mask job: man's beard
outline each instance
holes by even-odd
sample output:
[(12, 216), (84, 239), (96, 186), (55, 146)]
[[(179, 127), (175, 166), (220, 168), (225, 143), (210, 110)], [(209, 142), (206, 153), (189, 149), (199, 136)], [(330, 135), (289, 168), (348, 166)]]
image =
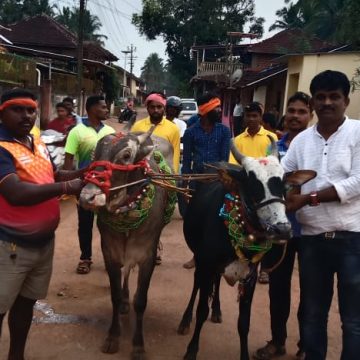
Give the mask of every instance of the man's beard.
[(208, 120), (213, 123), (221, 122), (221, 117), (219, 112), (212, 110), (214, 111), (210, 111), (207, 115)]
[(161, 121), (161, 120), (163, 117), (164, 113), (159, 114), (157, 113), (155, 114), (150, 115), (150, 120), (157, 122)]

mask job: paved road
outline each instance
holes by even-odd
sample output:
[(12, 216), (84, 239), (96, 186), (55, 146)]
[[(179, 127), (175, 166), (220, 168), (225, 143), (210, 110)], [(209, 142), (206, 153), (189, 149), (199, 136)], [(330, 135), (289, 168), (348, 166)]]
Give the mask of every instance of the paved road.
[[(56, 234), (56, 248), (53, 274), (48, 297), (41, 303), (36, 312), (27, 347), (27, 360), (76, 360), (129, 359), (134, 319), (133, 309), (128, 316), (122, 316), (123, 334), (119, 353), (112, 355), (101, 354), (100, 348), (110, 322), (111, 314), (109, 287), (100, 249), (98, 231), (94, 228), (93, 253), (94, 264), (89, 275), (77, 275), (74, 270), (78, 261), (79, 251), (77, 237), (77, 220), (75, 199), (69, 199), (61, 202), (61, 222)], [(182, 233), (182, 221), (177, 212), (172, 221), (164, 230), (161, 238), (164, 245), (163, 263), (155, 269), (150, 288), (148, 306), (144, 321), (145, 340), (148, 360), (181, 360), (191, 336), (177, 336), (176, 330), (191, 291), (193, 271), (183, 269), (182, 264), (190, 258), (191, 254), (185, 244)], [(239, 358), (239, 342), (236, 327), (238, 313), (236, 288), (231, 288), (222, 281), (221, 294), (223, 317), (223, 324), (206, 323), (203, 329), (200, 345), (199, 360), (227, 360)], [(267, 286), (258, 284), (254, 298), (252, 324), (249, 338), (251, 353), (269, 339), (269, 320)], [(286, 360), (294, 359), (298, 334), (296, 322), (296, 311), (299, 292), (297, 271), (295, 270), (293, 282), (293, 303), (289, 323), (288, 355), (280, 358)], [(339, 359), (339, 351), (341, 339), (337, 305), (334, 300), (329, 321), (329, 360)], [(4, 322), (4, 335), (0, 344), (0, 360), (5, 360), (9, 341), (7, 327)], [(137, 271), (135, 269), (131, 275), (131, 299), (134, 292)], [(118, 128), (115, 120), (108, 122)]]

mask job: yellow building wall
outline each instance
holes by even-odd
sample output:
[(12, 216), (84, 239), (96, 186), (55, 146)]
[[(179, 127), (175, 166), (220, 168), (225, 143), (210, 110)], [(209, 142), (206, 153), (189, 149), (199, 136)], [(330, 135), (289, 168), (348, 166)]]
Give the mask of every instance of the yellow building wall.
[[(360, 67), (360, 52), (353, 52), (351, 53), (332, 53), (297, 56), (290, 57), (288, 63), (288, 70), (285, 94), (285, 102), (296, 91), (302, 91), (309, 94), (310, 93), (309, 89), (311, 81), (316, 74), (326, 70), (334, 70), (344, 72), (350, 81), (354, 75), (356, 68)], [(360, 90), (355, 90), (354, 92), (350, 92), (350, 103), (346, 113), (350, 118), (360, 119)], [(298, 85), (296, 90), (294, 87), (294, 83), (293, 79), (298, 73)]]

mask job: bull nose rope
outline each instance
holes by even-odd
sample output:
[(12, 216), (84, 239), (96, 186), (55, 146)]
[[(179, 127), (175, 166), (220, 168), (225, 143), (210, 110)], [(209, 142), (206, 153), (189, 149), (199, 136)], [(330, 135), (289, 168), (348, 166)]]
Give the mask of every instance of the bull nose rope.
[[(145, 176), (151, 169), (146, 159), (144, 159), (134, 164), (129, 164), (125, 165), (121, 164), (115, 164), (108, 161), (101, 160), (99, 161), (95, 161), (90, 165), (88, 170), (84, 178), (85, 183), (91, 183), (97, 186), (108, 196), (111, 189), (111, 180), (112, 174), (114, 170), (118, 171), (129, 172), (139, 169), (143, 169)], [(100, 167), (104, 169), (98, 170), (96, 169)], [(128, 183), (127, 186), (131, 186)]]

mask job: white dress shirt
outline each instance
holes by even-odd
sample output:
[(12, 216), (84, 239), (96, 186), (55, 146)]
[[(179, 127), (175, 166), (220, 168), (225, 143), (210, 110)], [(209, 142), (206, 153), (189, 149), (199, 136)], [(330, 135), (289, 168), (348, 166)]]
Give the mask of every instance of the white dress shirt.
[(306, 206), (297, 211), (296, 216), (302, 227), (302, 235), (313, 235), (333, 231), (349, 231), (360, 232), (360, 121), (346, 118), (344, 122), (326, 141), (318, 132), (316, 124), (297, 135), (291, 143), (288, 151), (281, 162), (285, 172), (303, 169), (317, 171), (316, 178), (303, 185), (300, 193), (306, 194), (334, 186), (341, 201), (323, 203), (314, 207)]

